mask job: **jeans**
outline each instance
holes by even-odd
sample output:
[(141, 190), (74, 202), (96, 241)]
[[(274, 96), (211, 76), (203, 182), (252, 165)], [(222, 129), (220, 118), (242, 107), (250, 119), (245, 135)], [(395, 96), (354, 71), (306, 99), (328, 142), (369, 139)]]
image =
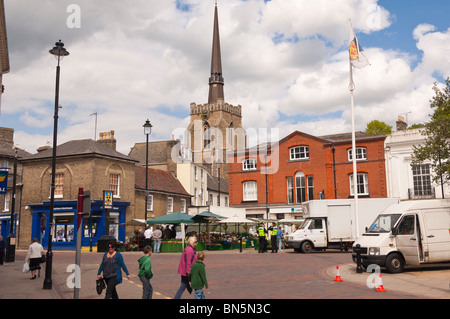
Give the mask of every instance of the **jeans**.
[(278, 242), (278, 250), (281, 251), (282, 251), (282, 239), (281, 238), (277, 238)]
[(189, 280), (187, 276), (181, 276), (181, 284), (174, 297), (174, 299), (180, 299), (185, 289), (188, 289), (188, 292), (191, 293), (192, 291), (192, 289), (190, 285)]
[(204, 293), (202, 289), (197, 289), (196, 291), (195, 289), (195, 294), (194, 299), (205, 299), (205, 297)]
[(139, 277), (143, 285), (143, 290), (142, 299), (152, 299), (153, 289), (149, 279), (143, 276), (141, 277)]
[(110, 278), (104, 278), (105, 281), (107, 286), (106, 290), (105, 299), (119, 299), (116, 289), (116, 277), (112, 277)]
[(155, 239), (154, 242), (154, 252), (156, 253), (160, 253), (161, 239)]

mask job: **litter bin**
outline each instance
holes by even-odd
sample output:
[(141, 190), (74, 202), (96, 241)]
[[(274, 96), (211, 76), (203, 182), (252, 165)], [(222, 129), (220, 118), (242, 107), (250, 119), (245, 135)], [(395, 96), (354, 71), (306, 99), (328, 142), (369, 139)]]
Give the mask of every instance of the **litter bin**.
[(98, 239), (97, 244), (97, 252), (107, 252), (108, 250), (108, 244), (113, 241), (114, 243), (116, 240), (114, 236), (106, 235), (105, 235)]

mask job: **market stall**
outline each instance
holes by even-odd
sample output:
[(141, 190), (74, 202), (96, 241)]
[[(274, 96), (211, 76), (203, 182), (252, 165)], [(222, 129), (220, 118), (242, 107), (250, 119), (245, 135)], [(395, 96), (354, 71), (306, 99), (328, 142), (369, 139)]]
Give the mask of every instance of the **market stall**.
[[(170, 224), (175, 225), (181, 225), (181, 240), (174, 239), (166, 240), (162, 240), (160, 251), (163, 252), (182, 252), (185, 246), (184, 240), (186, 235), (185, 232), (185, 224), (191, 224), (195, 223), (192, 216), (188, 214), (179, 212), (174, 212), (153, 219), (147, 220), (147, 224), (158, 225)], [(202, 250), (202, 244), (197, 245), (197, 250)]]
[[(133, 227), (141, 227), (138, 229), (134, 229), (133, 233), (129, 236), (128, 235), (128, 240), (129, 241), (124, 244), (119, 243), (118, 248), (119, 250), (142, 250), (145, 242), (144, 237), (142, 230), (142, 228), (145, 228), (146, 224), (144, 219), (132, 219), (120, 225), (123, 225)], [(122, 245), (124, 245), (123, 249), (122, 249)]]
[(206, 227), (204, 239), (205, 247), (209, 247), (211, 244), (210, 227), (211, 223), (216, 222), (220, 220), (225, 218), (225, 217), (215, 214), (209, 211), (204, 211), (199, 214), (195, 215), (193, 218), (194, 221), (199, 224), (199, 229), (198, 233), (201, 237), (200, 225), (204, 223)]
[(256, 224), (256, 221), (241, 217), (233, 216), (234, 217), (227, 218), (223, 220), (219, 221), (219, 224), (233, 224), (237, 225), (237, 233), (233, 236), (229, 237), (226, 241), (222, 241), (223, 249), (240, 249), (248, 247), (255, 239), (247, 233), (240, 233), (240, 225), (243, 224), (245, 229), (248, 224)]

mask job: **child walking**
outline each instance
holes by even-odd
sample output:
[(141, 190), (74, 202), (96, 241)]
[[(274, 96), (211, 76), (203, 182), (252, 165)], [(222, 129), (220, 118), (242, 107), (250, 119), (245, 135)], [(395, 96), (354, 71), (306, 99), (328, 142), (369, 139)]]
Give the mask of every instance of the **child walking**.
[(189, 274), (189, 278), (191, 282), (191, 286), (195, 291), (195, 299), (205, 299), (203, 291), (203, 287), (208, 288), (208, 284), (206, 276), (205, 266), (203, 260), (204, 262), (205, 255), (202, 251), (197, 254), (197, 261), (193, 265), (191, 269)]
[(139, 266), (138, 276), (143, 284), (143, 292), (142, 299), (152, 299), (153, 289), (150, 280), (153, 276), (151, 265), (151, 261), (150, 257), (152, 253), (152, 249), (150, 245), (145, 246), (143, 251), (144, 255), (138, 260)]

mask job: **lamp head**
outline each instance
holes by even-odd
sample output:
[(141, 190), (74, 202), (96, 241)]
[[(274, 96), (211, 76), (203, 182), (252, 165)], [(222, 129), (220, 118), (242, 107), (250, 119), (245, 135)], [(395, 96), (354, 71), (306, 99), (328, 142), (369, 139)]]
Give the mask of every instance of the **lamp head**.
[(61, 59), (64, 57), (69, 55), (70, 54), (64, 47), (64, 43), (60, 42), (62, 41), (60, 39), (59, 41), (55, 43), (55, 47), (52, 48), (54, 49), (49, 50), (49, 53), (55, 56), (56, 58)]
[(149, 121), (148, 119), (147, 119), (143, 126), (144, 128), (144, 134), (147, 135), (151, 134), (151, 128), (153, 127)]

